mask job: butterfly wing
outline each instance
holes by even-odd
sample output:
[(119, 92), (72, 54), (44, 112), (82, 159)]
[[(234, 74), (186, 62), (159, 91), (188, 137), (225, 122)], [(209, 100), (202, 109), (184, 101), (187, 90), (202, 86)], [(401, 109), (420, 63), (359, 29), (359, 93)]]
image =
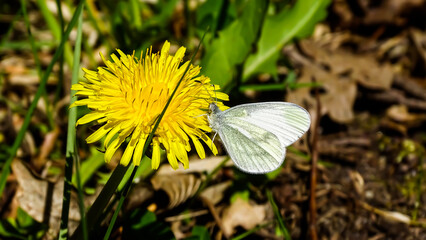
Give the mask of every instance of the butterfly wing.
[(265, 103), (259, 103), (239, 105), (222, 112), (217, 113), (216, 120), (219, 135), (223, 142), (230, 156), (233, 160), (237, 167), (246, 172), (253, 173), (264, 173), (272, 171), (279, 167), (283, 163), (286, 151), (285, 147), (291, 144), (297, 140), (309, 129), (310, 123), (310, 118), (309, 114), (306, 110), (295, 104), (283, 102), (269, 102)]

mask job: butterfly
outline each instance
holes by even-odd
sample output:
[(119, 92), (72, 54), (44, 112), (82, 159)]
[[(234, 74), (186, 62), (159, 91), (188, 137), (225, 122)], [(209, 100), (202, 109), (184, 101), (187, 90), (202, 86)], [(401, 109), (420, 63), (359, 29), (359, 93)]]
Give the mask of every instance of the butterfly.
[(228, 153), (235, 164), (238, 168), (247, 173), (258, 174), (270, 172), (281, 166), (284, 161), (286, 153), (286, 147), (298, 140), (309, 129), (311, 121), (309, 113), (303, 108), (296, 104), (285, 102), (266, 102), (260, 103), (243, 104), (221, 111), (215, 103), (210, 103), (209, 108), (210, 112), (208, 116), (208, 120), (211, 128), (219, 135)]

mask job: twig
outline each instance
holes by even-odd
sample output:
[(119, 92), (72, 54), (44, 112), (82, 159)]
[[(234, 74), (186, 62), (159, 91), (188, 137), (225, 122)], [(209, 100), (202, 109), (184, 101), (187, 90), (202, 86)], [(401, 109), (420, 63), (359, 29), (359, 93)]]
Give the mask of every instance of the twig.
[(366, 94), (366, 97), (373, 100), (392, 104), (400, 104), (405, 105), (411, 109), (420, 110), (426, 110), (426, 101), (418, 99), (412, 98), (407, 98), (402, 91), (394, 89), (390, 89), (390, 90), (383, 92)]
[(229, 237), (226, 232), (225, 230), (224, 232), (224, 227), (221, 219), (219, 216), (219, 215), (214, 206), (210, 200), (204, 197), (201, 197), (202, 202), (206, 205), (212, 215), (219, 227), (222, 232), (225, 236), (226, 239), (229, 239)]
[(390, 221), (398, 222), (406, 224), (410, 226), (414, 226), (419, 227), (426, 228), (426, 222), (424, 219), (418, 220), (413, 220), (407, 215), (399, 212), (380, 209), (372, 206), (365, 202), (361, 201), (357, 201), (357, 204), (363, 208), (376, 214)]
[(416, 82), (412, 79), (408, 77), (396, 75), (393, 82), (395, 86), (399, 87), (407, 93), (423, 100), (426, 100), (426, 92), (422, 86), (421, 86)]
[(182, 220), (194, 218), (200, 216), (207, 214), (208, 214), (208, 210), (204, 209), (198, 211), (186, 213), (178, 215), (165, 218), (165, 221), (168, 222), (180, 221)]
[[(312, 155), (311, 169), (310, 190), (310, 203), (309, 207), (310, 217), (309, 230), (309, 234), (312, 240), (317, 240), (318, 238), (316, 228), (317, 209), (316, 198), (317, 173), (318, 149), (317, 150), (318, 137), (318, 130), (320, 119), (321, 107), (318, 88), (315, 88), (315, 96), (317, 105), (316, 106), (316, 117), (313, 129), (311, 131), (313, 135), (312, 142), (312, 147), (311, 151)], [(314, 84), (316, 79), (313, 79)]]

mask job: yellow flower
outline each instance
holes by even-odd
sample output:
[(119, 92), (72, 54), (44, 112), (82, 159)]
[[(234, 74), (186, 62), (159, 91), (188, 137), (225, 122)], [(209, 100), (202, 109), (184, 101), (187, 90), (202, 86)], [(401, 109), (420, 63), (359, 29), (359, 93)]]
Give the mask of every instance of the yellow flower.
[[(139, 165), (142, 157), (142, 151), (147, 138), (153, 128), (155, 121), (162, 111), (190, 61), (181, 64), (186, 48), (180, 47), (174, 56), (169, 55), (170, 43), (166, 41), (163, 46), (161, 52), (152, 54), (152, 50), (148, 50), (144, 58), (138, 59), (134, 55), (127, 55), (117, 49), (120, 59), (115, 54), (111, 54), (112, 62), (102, 57), (106, 67), (99, 67), (97, 71), (84, 69), (86, 81), (82, 81), (72, 86), (72, 90), (77, 90), (76, 95), (88, 97), (75, 102), (70, 107), (87, 105), (92, 111), (78, 120), (77, 125), (95, 121), (102, 126), (85, 140), (89, 143), (96, 142), (105, 136), (104, 144), (106, 149), (105, 159), (108, 163), (116, 151), (126, 140), (128, 143), (119, 163), (127, 166), (132, 159), (135, 165)], [(205, 157), (204, 147), (200, 139), (210, 148), (213, 153), (217, 155), (217, 149), (205, 132), (211, 132), (206, 116), (211, 102), (216, 98), (220, 100), (228, 100), (228, 96), (220, 92), (214, 92), (219, 88), (210, 84), (210, 79), (205, 76), (198, 76), (200, 72), (200, 67), (191, 65), (159, 124), (151, 144), (152, 148), (152, 169), (158, 169), (160, 162), (160, 147), (165, 149), (169, 163), (174, 169), (178, 169), (178, 160), (183, 164), (184, 168), (189, 168), (188, 153), (191, 149), (190, 139), (201, 159)], [(224, 105), (219, 102), (219, 108), (226, 109)]]

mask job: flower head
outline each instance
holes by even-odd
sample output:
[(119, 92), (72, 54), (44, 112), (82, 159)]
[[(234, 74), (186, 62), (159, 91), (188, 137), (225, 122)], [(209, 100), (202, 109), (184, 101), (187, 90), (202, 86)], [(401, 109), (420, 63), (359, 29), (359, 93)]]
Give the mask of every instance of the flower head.
[[(120, 164), (127, 166), (132, 159), (135, 165), (139, 165), (146, 140), (153, 129), (155, 121), (162, 111), (188, 65), (189, 61), (181, 64), (186, 48), (180, 47), (174, 56), (169, 54), (170, 43), (166, 41), (163, 46), (161, 52), (155, 53), (149, 50), (138, 59), (134, 55), (127, 55), (118, 49), (119, 59), (115, 54), (110, 55), (113, 61), (106, 60), (102, 55), (106, 67), (99, 67), (97, 71), (84, 69), (86, 81), (82, 81), (72, 86), (72, 90), (77, 90), (76, 95), (86, 97), (75, 102), (71, 107), (87, 105), (92, 111), (78, 120), (77, 124), (84, 124), (96, 120), (101, 126), (85, 140), (89, 143), (96, 142), (105, 136), (104, 144), (106, 149), (105, 159), (108, 163), (116, 151), (125, 141), (127, 146), (121, 158)], [(220, 92), (215, 92), (219, 86), (212, 86), (208, 77), (199, 75), (200, 67), (191, 65), (178, 88), (159, 125), (152, 140), (152, 169), (158, 169), (160, 162), (160, 148), (165, 149), (169, 163), (174, 169), (178, 169), (178, 160), (187, 168), (189, 164), (187, 152), (191, 150), (190, 139), (200, 158), (206, 157), (201, 139), (216, 155), (217, 149), (205, 132), (211, 132), (206, 115), (213, 96), (220, 100), (227, 100), (229, 96)], [(221, 108), (227, 108), (219, 102)]]

